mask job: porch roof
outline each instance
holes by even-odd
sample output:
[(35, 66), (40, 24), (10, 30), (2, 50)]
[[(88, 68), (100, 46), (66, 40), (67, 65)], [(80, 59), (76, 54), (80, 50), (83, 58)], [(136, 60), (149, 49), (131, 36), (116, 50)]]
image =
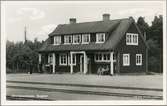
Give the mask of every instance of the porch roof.
[[(50, 42), (50, 38), (47, 39), (40, 50), (39, 51), (39, 52), (43, 52), (60, 51), (69, 51), (74, 50), (72, 51), (83, 50), (113, 50), (117, 45), (120, 41), (123, 36), (128, 29), (132, 22), (133, 22), (135, 21), (131, 18), (127, 18), (125, 19), (121, 19), (117, 20), (117, 24), (118, 25), (111, 24), (112, 22), (116, 23), (115, 21), (111, 21), (108, 23), (106, 23), (108, 27), (108, 29), (113, 29), (110, 33), (109, 37), (108, 38), (104, 43), (98, 43), (92, 42), (88, 44), (79, 44), (63, 45), (65, 44), (59, 45), (55, 45), (48, 43)], [(107, 31), (104, 27), (103, 29), (105, 29), (105, 30), (102, 31)], [(110, 23), (111, 25), (109, 28)], [(92, 22), (88, 23), (91, 24), (91, 23)], [(100, 26), (100, 25), (101, 24), (97, 25)], [(61, 33), (61, 32), (62, 31), (58, 32)], [(62, 30), (63, 32), (63, 27)], [(81, 24), (80, 26), (82, 26)], [(52, 32), (51, 34), (53, 34)]]

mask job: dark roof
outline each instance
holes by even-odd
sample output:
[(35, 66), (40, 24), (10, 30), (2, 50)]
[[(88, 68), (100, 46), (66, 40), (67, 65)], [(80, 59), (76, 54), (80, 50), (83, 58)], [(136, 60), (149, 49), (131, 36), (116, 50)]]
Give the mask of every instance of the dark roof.
[(116, 25), (122, 20), (118, 19), (116, 20), (100, 21), (88, 22), (82, 23), (66, 24), (62, 24), (58, 25), (56, 29), (50, 34), (49, 34), (50, 36), (54, 35), (58, 35), (71, 34), (84, 33), (88, 33), (103, 32), (107, 32), (111, 30)]
[(122, 19), (106, 21), (89, 22), (83, 23), (70, 24), (64, 25), (60, 25), (49, 35), (51, 36), (57, 34), (55, 35), (68, 34), (85, 33), (102, 32), (110, 32), (108, 39), (106, 39), (105, 43), (98, 44), (94, 42), (92, 42), (88, 44), (80, 44), (62, 45), (58, 45), (54, 46), (53, 44), (49, 44), (50, 40), (49, 38), (47, 39), (42, 47), (39, 51), (39, 52), (58, 51), (67, 51), (74, 50), (72, 51), (83, 50), (113, 50), (120, 41), (121, 39), (124, 35), (128, 29), (129, 27), (134, 21), (132, 18), (125, 18), (127, 19)]

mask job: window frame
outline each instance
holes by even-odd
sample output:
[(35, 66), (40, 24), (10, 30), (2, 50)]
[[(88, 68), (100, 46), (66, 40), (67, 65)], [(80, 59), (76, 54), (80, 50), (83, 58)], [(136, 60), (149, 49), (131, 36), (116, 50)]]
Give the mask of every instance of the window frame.
[[(123, 66), (130, 66), (130, 54), (128, 52), (127, 54), (123, 54), (123, 60), (122, 58), (123, 62)], [(127, 61), (126, 59), (127, 56)]]
[(139, 34), (135, 33), (126, 33), (126, 45), (138, 45)]
[[(86, 44), (90, 43), (90, 34), (82, 34), (82, 44)], [(83, 41), (86, 39), (84, 39), (85, 37), (88, 38), (87, 40), (89, 40), (87, 42)], [(87, 37), (87, 36), (88, 36), (89, 37)]]
[[(104, 43), (105, 42), (105, 38), (106, 34), (104, 33), (96, 33), (96, 43)], [(100, 40), (99, 37), (100, 39), (99, 35), (100, 36), (103, 35), (103, 37), (104, 41), (98, 41)]]
[[(73, 36), (71, 35), (64, 35), (64, 44), (72, 44), (73, 42)], [(69, 37), (70, 39), (71, 37), (71, 42), (69, 42)], [(66, 42), (67, 40), (68, 42)]]
[[(82, 40), (81, 35), (82, 34), (77, 34), (77, 35), (73, 35), (73, 44), (80, 44)], [(79, 42), (75, 42), (75, 41), (77, 37), (78, 36), (79, 36)]]
[[(60, 45), (61, 43), (61, 36), (54, 36), (54, 43), (52, 44), (56, 45)], [(56, 40), (60, 42), (56, 43)]]
[[(59, 57), (59, 65), (64, 66), (68, 65), (67, 64), (67, 54), (60, 54)], [(65, 61), (65, 62), (62, 63), (61, 59), (62, 59), (62, 56), (64, 56), (63, 59), (65, 57)], [(63, 60), (63, 61), (64, 61), (64, 60)]]
[[(110, 62), (110, 53), (96, 53), (94, 56), (95, 63), (96, 62)], [(104, 54), (106, 57), (106, 59), (104, 59)], [(100, 58), (101, 55), (101, 60)], [(97, 58), (97, 56), (98, 56), (98, 57)], [(109, 57), (108, 58), (108, 56), (109, 56)]]
[(142, 54), (136, 54), (136, 64), (137, 66), (141, 66), (142, 64), (142, 60), (143, 60), (142, 58)]

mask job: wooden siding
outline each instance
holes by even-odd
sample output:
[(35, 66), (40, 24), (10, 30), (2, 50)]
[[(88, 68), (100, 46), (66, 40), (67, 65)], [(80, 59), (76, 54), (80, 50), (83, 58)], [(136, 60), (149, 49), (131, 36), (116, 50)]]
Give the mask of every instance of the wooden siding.
[[(127, 32), (126, 32), (124, 36), (121, 40), (119, 44), (116, 49), (116, 50), (118, 53), (117, 59), (120, 59), (118, 60), (119, 62), (117, 65), (117, 66), (119, 69), (120, 73), (131, 72), (145, 72), (146, 70), (146, 46), (143, 40), (140, 35), (138, 37), (138, 43), (137, 47), (136, 45), (126, 45), (126, 33), (137, 33), (139, 34), (137, 30), (134, 24), (132, 24), (129, 28)], [(130, 66), (123, 66), (123, 54), (125, 54), (128, 53), (130, 54)], [(142, 54), (142, 66), (136, 66), (136, 54)]]

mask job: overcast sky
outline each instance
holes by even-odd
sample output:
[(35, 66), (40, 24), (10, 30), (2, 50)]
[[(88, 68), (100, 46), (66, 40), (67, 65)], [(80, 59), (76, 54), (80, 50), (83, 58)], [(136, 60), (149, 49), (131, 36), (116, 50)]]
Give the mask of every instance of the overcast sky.
[(8, 40), (16, 42), (17, 41), (23, 41), (24, 39), (24, 26), (27, 26), (27, 37), (29, 40), (33, 40), (34, 38), (38, 38), (38, 40), (45, 40), (48, 36), (48, 34), (54, 30), (58, 24), (68, 24), (70, 19), (68, 18), (73, 17), (77, 18), (77, 22), (81, 22), (98, 21), (102, 20), (102, 15), (103, 13), (107, 13), (111, 14), (110, 18), (113, 19), (127, 18), (130, 16), (134, 17), (136, 21), (138, 17), (141, 16), (145, 17), (145, 21), (149, 23), (150, 25), (155, 15), (159, 15), (163, 13), (163, 2), (160, 1), (156, 2), (146, 2), (142, 1), (138, 2), (137, 1), (131, 2), (124, 1), (118, 2), (114, 1), (110, 2), (44, 2), (46, 3), (38, 2), (18, 2), (14, 1), (16, 2), (9, 2), (4, 4), (5, 6), (5, 21), (4, 19), (5, 25), (5, 34), (4, 34), (7, 38)]

